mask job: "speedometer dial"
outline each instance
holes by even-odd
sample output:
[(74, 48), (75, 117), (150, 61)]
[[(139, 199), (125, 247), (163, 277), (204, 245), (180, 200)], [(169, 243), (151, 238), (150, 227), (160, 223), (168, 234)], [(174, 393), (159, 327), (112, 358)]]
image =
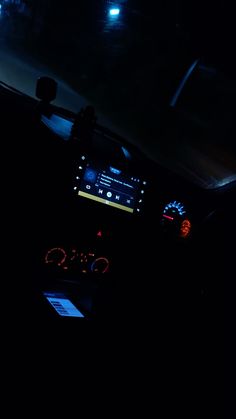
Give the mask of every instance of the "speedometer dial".
[(186, 212), (184, 206), (184, 205), (179, 202), (175, 201), (169, 203), (164, 207), (163, 216), (164, 219), (173, 220), (177, 217), (183, 217)]
[(181, 202), (173, 201), (164, 206), (162, 214), (161, 223), (164, 231), (169, 234), (173, 236), (184, 238), (188, 237), (190, 233), (191, 229), (191, 222), (186, 217), (186, 213), (185, 206)]

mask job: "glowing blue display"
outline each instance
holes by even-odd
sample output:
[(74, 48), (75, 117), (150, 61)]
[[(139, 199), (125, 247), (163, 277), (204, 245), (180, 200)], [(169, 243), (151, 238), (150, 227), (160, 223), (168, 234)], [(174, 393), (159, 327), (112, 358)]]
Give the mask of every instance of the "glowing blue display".
[(118, 16), (120, 13), (120, 9), (118, 8), (112, 8), (111, 10), (110, 8), (109, 15), (112, 16)]
[(117, 175), (120, 175), (121, 174), (121, 170), (115, 168), (111, 166), (109, 167), (111, 168), (109, 168), (111, 172)]
[(97, 175), (97, 171), (93, 169), (89, 168), (87, 168), (84, 175), (84, 179), (89, 182), (94, 183), (96, 182)]
[(165, 214), (170, 211), (176, 212), (180, 215), (182, 216), (183, 215), (186, 213), (184, 206), (180, 202), (174, 201), (166, 205), (163, 212)]
[(62, 294), (56, 293), (44, 293), (45, 296), (49, 302), (59, 315), (65, 317), (78, 317), (83, 318), (84, 316), (74, 305), (71, 301)]

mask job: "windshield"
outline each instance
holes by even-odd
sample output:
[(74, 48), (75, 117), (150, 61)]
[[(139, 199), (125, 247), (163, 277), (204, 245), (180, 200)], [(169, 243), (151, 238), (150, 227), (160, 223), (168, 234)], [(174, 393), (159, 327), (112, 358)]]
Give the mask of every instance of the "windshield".
[[(191, 2), (177, 0), (145, 2), (141, 0), (70, 0), (63, 2), (52, 0), (0, 0), (0, 80), (34, 97), (37, 78), (43, 74), (53, 77), (60, 83), (55, 104), (76, 112), (87, 104), (94, 104), (99, 122), (141, 148), (149, 157), (179, 172), (205, 188), (216, 188), (234, 180), (236, 171), (235, 143), (231, 128), (235, 107), (232, 80), (235, 76), (231, 66), (227, 64), (231, 26), (229, 9), (225, 21), (220, 9), (216, 10), (216, 5), (212, 4), (206, 7), (203, 1)], [(181, 117), (182, 128), (178, 127), (181, 136), (173, 132), (166, 134), (166, 112), (185, 74), (197, 59), (198, 63), (175, 105), (175, 110)], [(222, 71), (229, 70), (230, 76), (220, 79), (212, 75), (215, 67), (220, 67)], [(221, 137), (209, 128), (221, 119)], [(186, 117), (193, 122), (186, 135), (186, 126)], [(219, 16), (221, 24), (220, 42), (217, 33)], [(207, 125), (207, 130), (199, 131), (198, 120), (202, 126)], [(199, 92), (201, 92), (201, 106), (199, 100)]]

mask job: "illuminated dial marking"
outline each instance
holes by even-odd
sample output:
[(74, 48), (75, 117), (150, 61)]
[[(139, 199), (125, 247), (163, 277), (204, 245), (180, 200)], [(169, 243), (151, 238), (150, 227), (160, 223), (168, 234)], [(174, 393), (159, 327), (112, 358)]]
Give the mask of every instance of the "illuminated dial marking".
[(78, 258), (78, 253), (76, 249), (72, 249), (71, 254), (72, 252), (70, 259), (72, 261), (73, 261)]
[(183, 239), (184, 238), (188, 237), (191, 231), (191, 222), (187, 219), (186, 219), (182, 221), (180, 229), (180, 235)]
[(60, 248), (51, 248), (47, 253), (45, 259), (45, 263), (47, 264), (52, 263), (50, 264), (55, 264), (58, 266), (62, 266), (64, 263), (66, 259), (67, 255), (64, 249)]
[(108, 271), (109, 267), (109, 262), (107, 258), (103, 257), (98, 257), (100, 258), (95, 259), (91, 266), (91, 272), (98, 273), (106, 273)]
[(172, 221), (174, 220), (174, 217), (169, 216), (165, 214), (163, 214), (163, 218), (165, 218)]
[(163, 216), (167, 214), (167, 215), (172, 214), (179, 214), (177, 215), (182, 216), (187, 213), (186, 212), (184, 206), (180, 202), (174, 201), (169, 203), (164, 207)]

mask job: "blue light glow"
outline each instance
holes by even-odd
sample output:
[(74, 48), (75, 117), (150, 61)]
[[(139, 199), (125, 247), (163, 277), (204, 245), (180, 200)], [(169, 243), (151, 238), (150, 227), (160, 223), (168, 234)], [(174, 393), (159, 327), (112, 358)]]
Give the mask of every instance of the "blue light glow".
[(163, 213), (166, 214), (168, 210), (172, 210), (170, 211), (175, 212), (177, 211), (181, 216), (185, 214), (186, 212), (184, 207), (180, 202), (174, 201), (172, 202), (171, 202), (165, 206)]
[(73, 123), (70, 121), (55, 114), (54, 114), (49, 118), (45, 117), (47, 116), (42, 115), (41, 119), (44, 124), (48, 127), (55, 133), (60, 136), (60, 137), (66, 141), (69, 140)]
[(120, 13), (120, 9), (118, 8), (113, 8), (109, 10), (109, 15), (112, 16), (118, 16)]
[(115, 168), (110, 166), (110, 168), (109, 168), (111, 172), (117, 175), (120, 175), (121, 174), (121, 170)]
[(95, 183), (97, 178), (97, 172), (94, 170), (90, 168), (87, 168), (84, 175), (84, 180), (86, 180), (86, 181), (91, 183)]
[(84, 316), (74, 305), (70, 300), (63, 295), (62, 295), (55, 293), (44, 293), (44, 294), (46, 298), (60, 316), (65, 317), (78, 317), (83, 318)]
[(132, 157), (130, 153), (126, 148), (122, 146), (121, 148), (125, 156), (129, 161), (130, 159), (131, 161)]
[(196, 60), (191, 66), (188, 70), (178, 87), (176, 92), (171, 100), (170, 105), (171, 107), (175, 107), (180, 96), (188, 80), (194, 71), (198, 64), (199, 60)]

